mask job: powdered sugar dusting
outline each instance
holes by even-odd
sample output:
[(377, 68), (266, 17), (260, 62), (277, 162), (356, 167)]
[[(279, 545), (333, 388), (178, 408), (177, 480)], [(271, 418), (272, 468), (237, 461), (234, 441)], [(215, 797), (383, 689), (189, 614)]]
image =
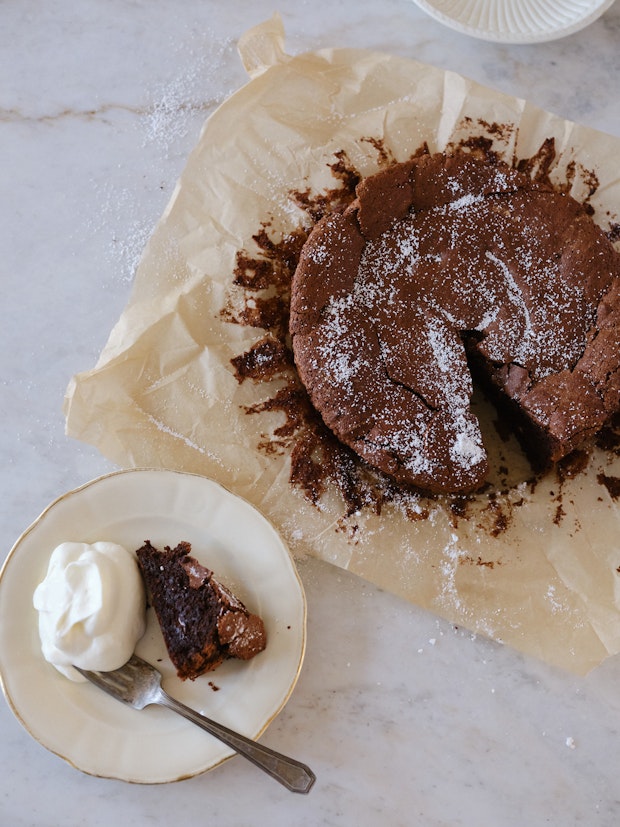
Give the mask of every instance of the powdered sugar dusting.
[[(169, 79), (151, 93), (152, 100), (144, 119), (145, 132), (144, 137), (145, 145), (152, 141), (159, 145), (167, 157), (173, 149), (187, 138), (194, 125), (196, 113), (202, 118), (229, 95), (227, 91), (218, 88), (217, 95), (206, 100), (204, 96), (204, 91), (208, 86), (206, 82), (210, 76), (220, 75), (227, 60), (234, 53), (234, 43), (229, 39), (220, 42), (213, 39), (208, 50), (202, 47), (198, 50), (190, 49), (191, 58), (182, 74)], [(189, 51), (185, 43), (182, 51)]]
[(534, 335), (530, 313), (522, 291), (517, 284), (513, 275), (510, 270), (509, 266), (503, 261), (493, 252), (487, 251), (485, 255), (487, 259), (497, 266), (506, 282), (509, 300), (514, 304), (518, 311), (523, 316), (525, 328), (524, 333), (524, 348), (527, 348), (529, 341)]
[(450, 456), (456, 465), (467, 468), (474, 466), (480, 463), (485, 459), (486, 453), (482, 444), (481, 435), (478, 428), (471, 418), (467, 418), (465, 415), (459, 415), (456, 420), (456, 437), (450, 449)]
[(149, 422), (156, 427), (159, 431), (183, 442), (186, 446), (203, 454), (207, 453), (206, 449), (188, 438), (187, 436), (176, 431), (162, 421), (151, 415), (147, 415)]
[[(100, 186), (100, 218), (89, 217), (89, 234), (104, 232), (108, 234), (107, 253), (114, 266), (115, 279), (131, 283), (149, 237), (165, 205), (207, 115), (230, 94), (237, 84), (231, 80), (230, 90), (226, 88), (225, 78), (229, 68), (238, 66), (235, 45), (231, 39), (218, 39), (212, 34), (206, 48), (204, 30), (195, 33), (188, 29), (179, 41), (171, 40), (167, 50), (174, 58), (166, 61), (166, 53), (162, 57), (165, 65), (184, 67), (175, 75), (140, 92), (143, 98), (132, 105), (123, 108), (123, 117), (130, 114), (138, 136), (125, 129), (122, 133), (131, 136), (131, 145), (119, 155), (118, 171), (113, 169), (105, 184)], [(142, 146), (143, 173), (137, 180), (132, 178), (140, 166), (125, 159)], [(144, 188), (150, 188), (150, 199), (144, 197)], [(218, 84), (211, 82), (217, 76)], [(209, 95), (209, 89), (217, 90)], [(145, 214), (145, 203), (149, 209)]]
[[(575, 262), (570, 228), (577, 215), (567, 200), (548, 190), (530, 189), (529, 180), (506, 169), (480, 164), (471, 178), (457, 162), (455, 178), (439, 155), (421, 162), (416, 175), (429, 175), (430, 193), (436, 192), (436, 206), (414, 207), (403, 217), (394, 220), (387, 231), (365, 241), (357, 272), (351, 270), (352, 288), (343, 296), (342, 284), (321, 310), (320, 326), (313, 332), (315, 352), (312, 386), (327, 403), (338, 436), (375, 462), (378, 450), (391, 471), (393, 462), (417, 475), (451, 474), (466, 489), (485, 470), (486, 456), (479, 425), (471, 410), (472, 381), (467, 347), (495, 365), (517, 366), (528, 383), (537, 383), (549, 375), (574, 368), (585, 347), (596, 305), (587, 294)], [(338, 232), (338, 213), (331, 217), (327, 236), (314, 236), (312, 256), (315, 267), (320, 264), (333, 279), (344, 268), (343, 251), (332, 243)], [(362, 210), (372, 209), (372, 201), (363, 201)], [(379, 189), (375, 196), (381, 201), (386, 195)]]

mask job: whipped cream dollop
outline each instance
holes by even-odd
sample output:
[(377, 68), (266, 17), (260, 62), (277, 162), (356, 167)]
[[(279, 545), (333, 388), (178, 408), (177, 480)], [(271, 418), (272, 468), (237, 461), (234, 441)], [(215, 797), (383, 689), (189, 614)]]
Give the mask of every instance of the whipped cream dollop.
[(74, 681), (86, 680), (72, 666), (91, 670), (109, 671), (120, 667), (129, 659), (145, 629), (146, 604), (144, 587), (135, 556), (122, 546), (109, 542), (92, 543), (64, 542), (53, 550), (45, 577), (35, 590), (32, 603), (39, 614), (39, 633), (44, 657), (64, 675)]

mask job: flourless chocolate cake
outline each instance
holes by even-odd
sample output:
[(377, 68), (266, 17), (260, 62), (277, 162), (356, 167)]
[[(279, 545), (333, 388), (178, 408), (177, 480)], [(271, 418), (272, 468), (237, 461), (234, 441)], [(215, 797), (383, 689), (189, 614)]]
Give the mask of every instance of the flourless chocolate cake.
[(427, 154), (367, 178), (357, 186), (355, 202), (342, 211), (328, 215), (316, 225), (305, 244), (292, 284), (290, 328), (296, 365), (313, 404), (334, 434), (370, 464), (402, 482), (436, 494), (473, 491), (484, 485), (489, 469), (479, 424), (470, 406), (474, 378), (488, 388), (538, 469), (557, 461), (590, 439), (620, 407), (620, 255), (577, 200), (506, 165), (465, 151), (452, 154)]
[(169, 655), (181, 679), (193, 679), (206, 672), (212, 671), (228, 658), (251, 659), (266, 647), (266, 635), (263, 620), (249, 611), (230, 591), (215, 579), (212, 572), (190, 555), (191, 545), (187, 542), (181, 542), (173, 549), (166, 546), (163, 551), (157, 549), (147, 540), (143, 547), (136, 551), (138, 562), (146, 584), (148, 599), (157, 616)]

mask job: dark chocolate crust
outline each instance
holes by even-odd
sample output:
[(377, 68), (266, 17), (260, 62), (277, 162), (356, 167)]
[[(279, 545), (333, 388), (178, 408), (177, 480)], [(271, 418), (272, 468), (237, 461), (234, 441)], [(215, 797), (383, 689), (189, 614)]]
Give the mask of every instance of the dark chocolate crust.
[(296, 365), (312, 402), (334, 434), (368, 462), (402, 482), (437, 494), (477, 490), (489, 472), (478, 421), (471, 410), (472, 372), (505, 404), (514, 426), (538, 468), (558, 460), (596, 434), (620, 405), (620, 255), (580, 203), (504, 164), (465, 153), (426, 155), (394, 166), (359, 183), (355, 201), (343, 211), (328, 215), (315, 226), (304, 247), (292, 283), (290, 328)]
[(192, 545), (183, 541), (173, 549), (166, 546), (163, 551), (157, 549), (148, 540), (136, 553), (147, 591), (149, 601), (155, 610), (169, 655), (181, 679), (193, 679), (206, 672), (214, 670), (227, 658), (234, 657), (248, 661), (266, 647), (266, 635), (262, 619), (249, 611), (231, 592), (215, 579), (212, 572), (190, 555)]

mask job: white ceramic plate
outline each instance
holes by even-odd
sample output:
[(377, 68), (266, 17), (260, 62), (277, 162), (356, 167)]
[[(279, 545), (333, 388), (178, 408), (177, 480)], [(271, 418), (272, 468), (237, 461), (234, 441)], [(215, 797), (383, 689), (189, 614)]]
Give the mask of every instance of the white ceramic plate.
[(38, 634), (38, 616), (32, 605), (33, 590), (44, 576), (51, 551), (64, 540), (90, 542), (106, 539), (136, 550), (147, 538), (157, 545), (175, 545), (182, 540), (190, 541), (194, 555), (235, 591), (248, 608), (262, 616), (268, 636), (267, 648), (250, 662), (226, 661), (220, 668), (193, 681), (180, 682), (170, 662), (153, 611), (148, 611), (147, 630), (136, 651), (162, 669), (165, 689), (180, 700), (249, 737), (257, 738), (283, 707), (295, 685), (305, 653), (306, 604), (303, 589), (290, 554), (277, 532), (251, 505), (204, 477), (162, 470), (133, 470), (109, 474), (66, 494), (51, 504), (17, 541), (0, 572), (0, 678), (7, 701), (20, 722), (41, 744), (87, 774), (142, 783), (161, 783), (188, 777), (215, 767), (233, 754), (229, 748), (166, 708), (151, 706), (140, 712), (124, 706), (90, 684), (70, 682), (42, 658)]
[(434, 18), (451, 28), (472, 36), (493, 41), (511, 43), (531, 43), (548, 41), (567, 36), (580, 30), (594, 21), (612, 5), (615, 0), (413, 0), (424, 10)]

